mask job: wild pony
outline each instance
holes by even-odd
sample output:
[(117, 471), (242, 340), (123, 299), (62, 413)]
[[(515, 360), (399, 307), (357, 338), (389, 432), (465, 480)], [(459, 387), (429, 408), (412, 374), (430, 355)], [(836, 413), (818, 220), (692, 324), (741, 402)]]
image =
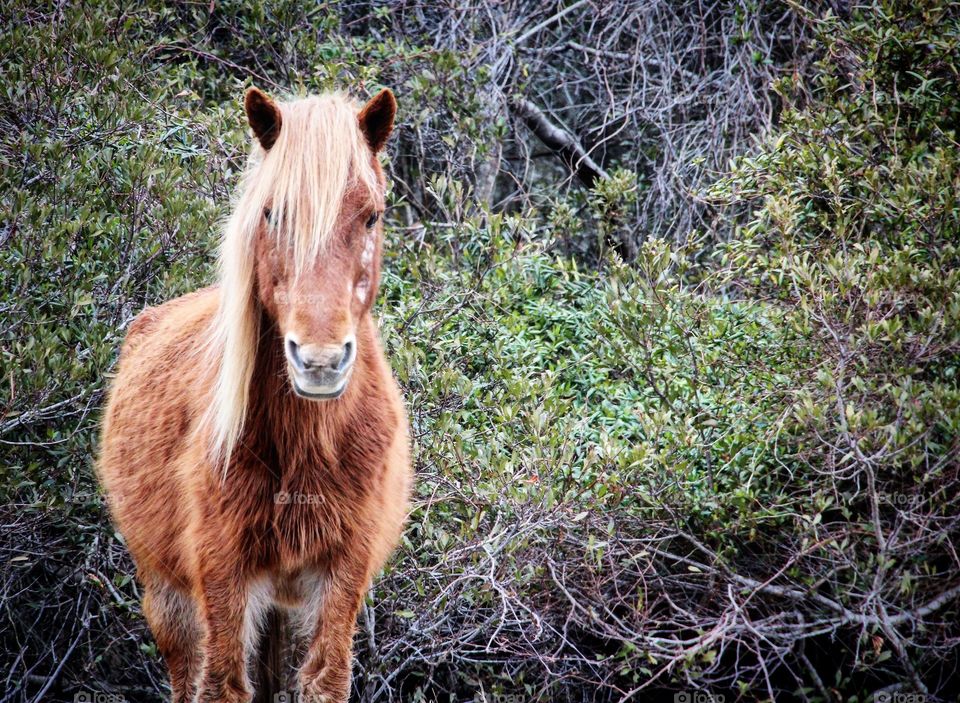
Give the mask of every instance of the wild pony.
[(396, 544), (405, 519), (410, 481), (407, 422), (401, 396), (384, 356), (371, 310), (379, 285), (385, 182), (377, 157), (392, 129), (397, 102), (385, 89), (362, 107), (338, 93), (278, 104), (254, 87), (245, 94), (245, 113), (256, 140), (220, 250), (219, 284), (142, 311), (129, 327), (106, 408), (98, 472), (115, 522), (135, 561), (143, 592), (143, 611), (169, 669), (174, 702), (231, 702), (251, 699), (249, 667), (265, 613), (274, 606), (284, 609), (307, 638), (298, 675), (302, 701), (344, 701), (348, 699), (355, 619), (370, 582)]

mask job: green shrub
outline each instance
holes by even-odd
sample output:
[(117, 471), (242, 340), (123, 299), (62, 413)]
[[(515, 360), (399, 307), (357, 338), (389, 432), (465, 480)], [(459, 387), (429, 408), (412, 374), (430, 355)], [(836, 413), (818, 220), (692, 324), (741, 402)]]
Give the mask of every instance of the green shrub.
[(742, 159), (713, 193), (725, 202), (750, 203), (754, 212), (724, 253), (730, 276), (756, 296), (772, 297), (789, 313), (788, 322), (814, 351), (801, 383), (792, 389), (790, 461), (810, 482), (811, 498), (821, 505), (803, 531), (803, 554), (790, 562), (797, 589), (808, 583), (846, 609), (843, 615), (855, 628), (860, 647), (851, 639), (853, 672), (863, 670), (866, 681), (902, 680), (907, 690), (931, 694), (928, 670), (943, 658), (953, 663), (958, 569), (951, 546), (958, 538), (958, 468), (960, 464), (960, 257), (960, 210), (956, 128), (960, 114), (957, 53), (960, 23), (954, 7), (887, 2), (855, 15), (848, 23), (827, 19), (818, 26), (824, 50), (817, 81), (809, 87), (787, 79), (776, 87), (787, 104), (779, 130), (754, 157)]

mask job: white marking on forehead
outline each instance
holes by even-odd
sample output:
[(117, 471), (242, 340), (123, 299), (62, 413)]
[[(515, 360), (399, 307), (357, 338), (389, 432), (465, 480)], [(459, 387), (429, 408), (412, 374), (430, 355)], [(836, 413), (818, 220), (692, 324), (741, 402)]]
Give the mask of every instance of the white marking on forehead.
[(365, 276), (356, 287), (355, 292), (357, 299), (362, 302), (366, 302), (367, 297), (369, 292), (369, 279)]
[(363, 277), (356, 286), (355, 291), (356, 297), (362, 302), (366, 302), (369, 293), (371, 272), (370, 269), (372, 265), (376, 248), (377, 233), (375, 229), (371, 229), (367, 234), (361, 256), (361, 265), (366, 271)]
[(367, 234), (363, 250), (361, 256), (361, 266), (368, 267), (371, 265), (375, 251), (376, 245), (376, 231), (372, 228)]

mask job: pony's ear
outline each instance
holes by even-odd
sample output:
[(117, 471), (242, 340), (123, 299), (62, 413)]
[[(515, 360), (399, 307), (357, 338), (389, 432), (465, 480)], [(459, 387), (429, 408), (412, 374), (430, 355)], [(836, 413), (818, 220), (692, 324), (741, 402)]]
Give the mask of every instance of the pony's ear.
[(361, 110), (358, 115), (358, 120), (360, 128), (372, 150), (376, 153), (382, 149), (391, 133), (397, 108), (396, 100), (391, 90), (385, 88), (370, 100)]
[(265, 150), (269, 150), (274, 144), (279, 136), (282, 120), (280, 109), (272, 99), (255, 87), (251, 87), (246, 91), (244, 99), (244, 106), (248, 122), (255, 135)]

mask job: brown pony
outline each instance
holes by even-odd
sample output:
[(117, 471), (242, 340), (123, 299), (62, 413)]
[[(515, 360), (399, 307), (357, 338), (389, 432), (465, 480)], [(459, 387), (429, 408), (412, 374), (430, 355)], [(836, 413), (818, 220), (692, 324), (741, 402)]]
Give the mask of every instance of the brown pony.
[(385, 179), (376, 157), (391, 132), (397, 103), (386, 89), (362, 108), (339, 93), (278, 104), (255, 88), (245, 95), (246, 116), (257, 140), (220, 251), (220, 283), (142, 312), (130, 325), (105, 413), (99, 473), (115, 521), (135, 561), (144, 592), (142, 608), (169, 669), (174, 702), (248, 701), (251, 696), (248, 668), (266, 612), (275, 605), (286, 611), (305, 636), (306, 649), (298, 675), (302, 701), (346, 701), (349, 693), (352, 635), (364, 593), (398, 540), (406, 513), (410, 479), (406, 411), (382, 351), (371, 309), (379, 285)]

